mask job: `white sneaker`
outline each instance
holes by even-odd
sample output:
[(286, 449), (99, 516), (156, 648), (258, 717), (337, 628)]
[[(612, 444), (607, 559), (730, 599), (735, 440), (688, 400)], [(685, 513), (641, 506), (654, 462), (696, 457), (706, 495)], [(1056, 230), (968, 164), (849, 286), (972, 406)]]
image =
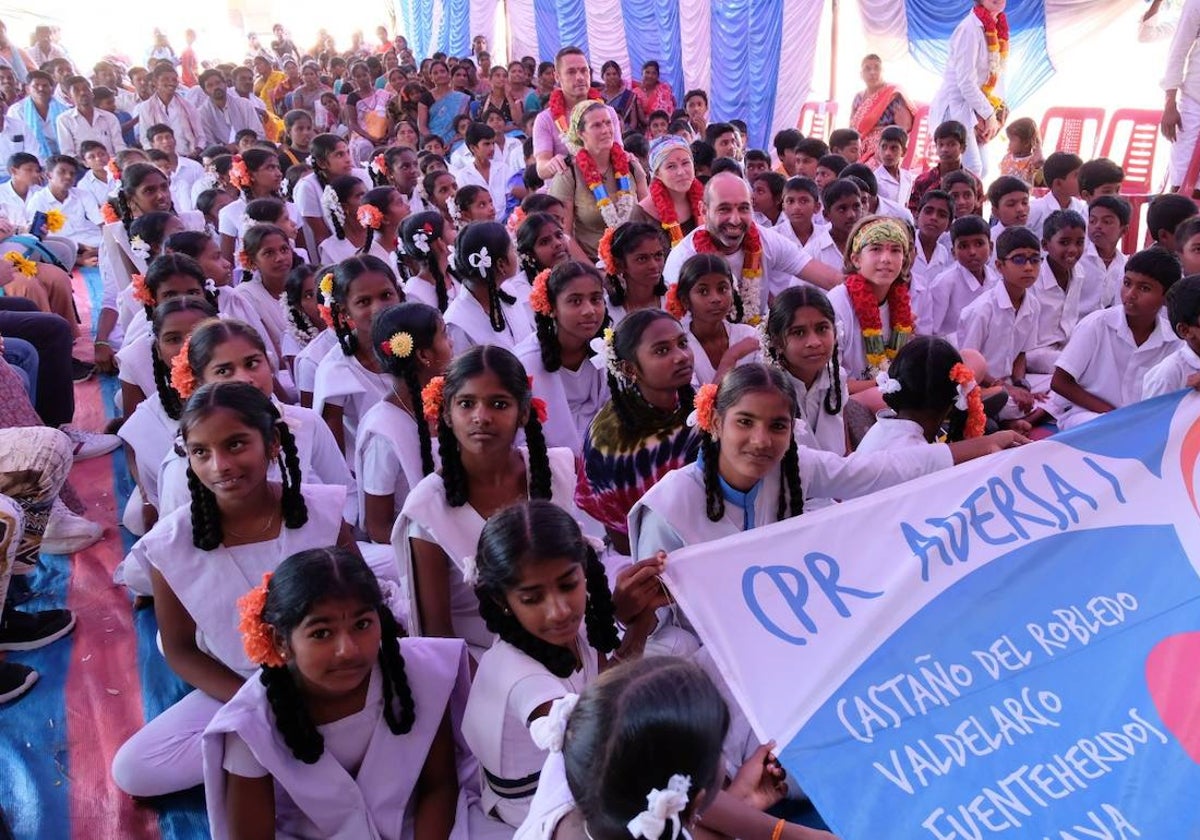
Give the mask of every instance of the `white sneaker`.
[(64, 425), (58, 428), (68, 436), (74, 445), (74, 457), (76, 461), (88, 459), (108, 454), (122, 445), (120, 436), (86, 431), (72, 425)]
[(47, 526), (42, 538), (40, 549), (43, 553), (68, 555), (81, 551), (99, 541), (104, 536), (104, 527), (72, 512), (60, 501), (56, 499)]

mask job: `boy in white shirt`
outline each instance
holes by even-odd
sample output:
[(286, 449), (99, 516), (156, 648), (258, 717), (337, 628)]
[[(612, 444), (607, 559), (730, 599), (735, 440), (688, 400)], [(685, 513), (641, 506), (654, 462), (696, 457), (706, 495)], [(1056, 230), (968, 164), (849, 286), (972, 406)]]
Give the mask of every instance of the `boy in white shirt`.
[(465, 136), (465, 144), (471, 153), (471, 159), (462, 168), (455, 170), (455, 178), (459, 188), (469, 185), (481, 186), (489, 191), (497, 216), (497, 221), (502, 221), (507, 203), (507, 186), (510, 173), (505, 163), (494, 158), (496, 134), (492, 128), (484, 124), (472, 122), (468, 127)]
[(1082, 272), (1077, 265), (1084, 248), (1086, 221), (1074, 211), (1056, 211), (1047, 219), (1043, 229), (1042, 245), (1045, 255), (1034, 291), (1040, 305), (1037, 347), (1027, 353), (1027, 366), (1032, 373), (1053, 374), (1058, 358), (1080, 319), (1079, 311), (1083, 282)]
[(862, 182), (866, 187), (866, 191), (862, 198), (864, 216), (870, 214), (886, 216), (904, 221), (909, 225), (914, 225), (914, 220), (912, 214), (906, 207), (896, 202), (880, 197), (878, 189), (878, 183), (874, 174), (867, 165), (854, 163), (849, 165), (842, 170), (840, 178), (854, 178)]
[(914, 260), (910, 270), (910, 298), (915, 311), (919, 308), (921, 299), (926, 294), (932, 280), (954, 261), (950, 251), (940, 240), (948, 233), (953, 215), (953, 200), (948, 193), (936, 189), (927, 191), (922, 197), (916, 220), (916, 243)]
[(73, 186), (79, 165), (73, 158), (66, 156), (52, 156), (47, 163), (48, 186), (28, 199), (27, 208), (31, 217), (36, 212), (45, 213), (52, 209), (60, 210), (65, 218), (64, 226), (55, 234), (73, 241), (78, 249), (78, 262), (95, 266), (101, 239), (100, 229), (104, 222), (99, 206), (88, 192)]
[(1151, 247), (1130, 257), (1121, 291), (1121, 306), (1092, 313), (1079, 323), (1057, 361), (1052, 380), (1053, 396), (1048, 406), (1063, 431), (1072, 429), (1100, 415), (1140, 400), (1147, 372), (1176, 351), (1180, 342), (1159, 315), (1167, 292), (1180, 278), (1180, 267), (1174, 256), (1160, 248)]
[(991, 208), (992, 222), (991, 235), (993, 243), (1006, 228), (1014, 226), (1025, 226), (1029, 215), (1029, 206), (1030, 188), (1024, 181), (1014, 176), (1000, 176), (989, 186), (987, 194)]
[(97, 141), (83, 141), (80, 145), (82, 160), (88, 170), (78, 182), (78, 187), (86, 192), (101, 206), (120, 185), (111, 176), (107, 168), (110, 158), (105, 146)]
[(1088, 224), (1084, 251), (1078, 265), (1083, 276), (1083, 286), (1080, 297), (1080, 316), (1113, 305), (1123, 280), (1127, 256), (1119, 249), (1131, 218), (1131, 206), (1121, 197), (1105, 195), (1094, 199), (1088, 210)]
[(72, 76), (65, 80), (75, 105), (72, 109), (57, 116), (56, 129), (60, 154), (76, 158), (81, 154), (80, 147), (84, 141), (94, 141), (102, 143), (112, 155), (126, 148), (118, 118), (112, 113), (95, 107), (92, 88), (87, 79), (81, 76)]
[[(800, 247), (806, 249), (809, 242), (823, 230), (814, 224), (814, 216), (819, 206), (820, 197), (817, 185), (814, 180), (800, 176), (794, 176), (785, 182), (783, 196), (783, 211), (776, 224), (775, 231), (797, 243)], [(828, 236), (827, 230), (823, 235)]]
[(944, 338), (952, 343), (956, 341), (961, 313), (970, 304), (976, 300), (998, 281), (998, 271), (991, 265), (992, 245), (986, 222), (979, 216), (967, 216), (955, 220), (950, 229), (955, 262), (931, 281), (926, 295), (920, 297), (921, 305), (915, 313), (917, 333)]
[(829, 226), (818, 226), (804, 249), (810, 257), (842, 272), (845, 266), (845, 247), (851, 231), (863, 215), (860, 187), (852, 180), (839, 178), (826, 186), (822, 193), (822, 206)]
[(879, 164), (873, 171), (877, 181), (879, 197), (906, 207), (908, 206), (913, 184), (913, 173), (902, 166), (909, 140), (908, 133), (898, 126), (888, 126), (881, 134), (876, 156)]
[(1043, 257), (1038, 239), (1028, 228), (1017, 226), (1006, 230), (996, 242), (996, 262), (1001, 279), (961, 312), (957, 334), (958, 347), (978, 350), (986, 358), (988, 379), (1003, 385), (1011, 398), (1001, 417), (1024, 417), (1031, 414), (1044, 394), (1035, 396), (1026, 378), (1026, 351), (1035, 346), (1039, 303), (1029, 291), (1036, 282)]
[[(151, 147), (165, 155), (166, 159), (160, 167), (170, 180), (175, 213), (194, 210), (191, 197), (193, 184), (204, 176), (204, 169), (197, 161), (177, 154), (175, 132), (169, 125), (159, 124), (149, 127), (146, 131)], [(152, 161), (158, 156), (151, 156)]]
[(1174, 284), (1168, 292), (1166, 299), (1169, 322), (1182, 343), (1175, 352), (1149, 370), (1143, 380), (1142, 398), (1147, 399), (1186, 388), (1200, 388), (1200, 276), (1188, 276)]
[(28, 153), (16, 153), (7, 162), (10, 180), (0, 186), (0, 212), (8, 222), (19, 228), (27, 228), (29, 223), (28, 200), (42, 185), (42, 167), (37, 157)]
[(1046, 158), (1043, 164), (1043, 178), (1049, 189), (1048, 193), (1030, 202), (1027, 226), (1041, 238), (1043, 224), (1050, 214), (1057, 210), (1072, 210), (1087, 218), (1088, 205), (1080, 196), (1079, 171), (1084, 162), (1078, 155), (1066, 152), (1054, 152)]

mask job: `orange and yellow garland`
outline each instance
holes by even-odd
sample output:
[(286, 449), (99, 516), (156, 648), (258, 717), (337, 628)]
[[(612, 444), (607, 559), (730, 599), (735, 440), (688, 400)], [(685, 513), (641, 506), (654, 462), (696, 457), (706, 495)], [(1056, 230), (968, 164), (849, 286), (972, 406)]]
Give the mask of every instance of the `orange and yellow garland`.
[[(747, 228), (742, 244), (743, 262), (738, 291), (743, 304), (744, 322), (752, 326), (757, 326), (763, 319), (765, 314), (762, 310), (761, 280), (763, 276), (762, 261), (762, 242), (757, 225), (751, 223)], [(716, 254), (720, 253), (706, 228), (698, 228), (693, 236), (692, 244), (697, 254)]]
[[(684, 236), (671, 194), (663, 182), (656, 178), (650, 184), (650, 195), (662, 227), (669, 235), (672, 247), (680, 242)], [(703, 226), (704, 221), (702, 205), (703, 187), (699, 180), (693, 180), (687, 194), (694, 222), (697, 227)]]
[(969, 389), (966, 394), (967, 404), (967, 417), (964, 430), (964, 439), (970, 439), (982, 436), (986, 428), (986, 418), (981, 389), (976, 382), (972, 370), (963, 363), (958, 363), (953, 366), (950, 376), (951, 380), (963, 389)]
[(1006, 64), (1009, 52), (1010, 32), (1006, 16), (1003, 12), (993, 16), (982, 4), (976, 3), (973, 12), (983, 25), (988, 53), (989, 67), (989, 76), (980, 88), (997, 113), (998, 120), (1005, 107), (1003, 100), (994, 92)]
[(884, 370), (912, 335), (914, 326), (910, 300), (908, 283), (901, 280), (894, 281), (888, 290), (887, 299), (891, 321), (891, 337), (885, 344), (882, 331), (882, 321), (879, 305), (872, 287), (865, 278), (858, 274), (852, 274), (846, 278), (845, 285), (853, 310), (858, 321), (865, 349), (869, 378)]

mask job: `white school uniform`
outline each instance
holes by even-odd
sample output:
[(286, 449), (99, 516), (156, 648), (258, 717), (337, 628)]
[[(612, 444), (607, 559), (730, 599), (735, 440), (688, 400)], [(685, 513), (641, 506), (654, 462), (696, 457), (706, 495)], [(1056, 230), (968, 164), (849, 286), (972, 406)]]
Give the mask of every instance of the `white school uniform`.
[(814, 232), (804, 247), (804, 251), (811, 258), (840, 271), (844, 271), (845, 263), (845, 257), (841, 249), (837, 246), (832, 237), (829, 226), (820, 226), (814, 225)]
[(359, 253), (359, 248), (350, 239), (339, 239), (335, 234), (322, 241), (317, 248), (321, 265), (335, 265)]
[[(778, 294), (789, 287), (797, 284), (799, 275), (811, 260), (811, 256), (797, 245), (771, 228), (758, 228), (762, 245), (761, 265), (762, 275), (759, 279), (761, 286), (761, 297), (758, 310), (764, 317), (768, 311), (769, 296)], [(696, 231), (692, 231), (672, 248), (665, 264), (663, 279), (667, 285), (677, 284), (682, 266), (696, 251), (693, 242)], [(733, 254), (725, 256), (740, 290), (743, 285), (741, 277), (745, 251), (740, 249)]]
[(1031, 200), (1029, 204), (1029, 211), (1026, 226), (1036, 234), (1040, 242), (1042, 240), (1044, 223), (1053, 212), (1060, 210), (1069, 210), (1079, 213), (1086, 223), (1089, 214), (1087, 203), (1078, 197), (1071, 197), (1066, 208), (1061, 207), (1056, 197), (1048, 191), (1045, 195)]
[(107, 181), (100, 180), (90, 168), (79, 181), (77, 187), (91, 196), (99, 206), (104, 204), (119, 186), (118, 182), (110, 176)]
[[(1079, 386), (1117, 408), (1142, 400), (1143, 382), (1148, 371), (1179, 349), (1180, 341), (1167, 327), (1165, 319), (1159, 318), (1149, 337), (1138, 347), (1128, 326), (1123, 306), (1094, 312), (1080, 321), (1057, 360), (1056, 367), (1071, 375)], [(1057, 418), (1059, 427), (1064, 431), (1075, 427), (1099, 415), (1074, 405), (1056, 393), (1052, 393), (1046, 409)]]
[(337, 336), (333, 329), (328, 327), (323, 330), (296, 354), (292, 364), (294, 381), (298, 390), (302, 393), (313, 394), (315, 389), (316, 374), (320, 363), (330, 350), (338, 346)]
[[(683, 324), (686, 337), (693, 354), (694, 364), (693, 385), (698, 388), (706, 384), (714, 383), (716, 379), (716, 368), (698, 340), (690, 330), (691, 318), (690, 314), (685, 316)], [(726, 332), (729, 348), (749, 337), (758, 340), (758, 329), (747, 324), (722, 322)], [(760, 361), (760, 351), (756, 349), (738, 360), (735, 367)]]
[(1038, 279), (1030, 291), (1039, 301), (1039, 316), (1036, 348), (1026, 356), (1032, 373), (1052, 374), (1056, 358), (1065, 346), (1080, 319), (1080, 301), (1083, 283), (1083, 273), (1078, 263), (1074, 267), (1066, 291), (1060, 287), (1047, 260), (1043, 258)]
[(18, 195), (13, 186), (11, 180), (0, 184), (0, 216), (6, 219), (13, 225), (19, 228), (29, 227), (30, 214), (27, 207), (27, 203), (42, 187), (30, 187), (25, 199)]
[[(403, 288), (406, 302), (417, 302), (424, 303), (436, 309), (438, 309), (437, 292), (432, 282), (426, 280), (414, 274), (403, 282)], [(447, 295), (448, 302), (454, 300), (459, 291), (459, 284), (455, 281), (448, 278)]]
[(490, 165), (489, 176), (486, 180), (475, 165), (473, 158), (468, 159), (465, 165), (453, 171), (459, 190), (468, 185), (476, 185), (487, 189), (491, 196), (498, 221), (503, 221), (506, 215), (507, 193), (508, 183), (513, 174), (503, 161), (498, 161), (493, 157)]
[(514, 350), (519, 343), (534, 332), (531, 315), (527, 307), (516, 304), (500, 303), (506, 327), (498, 332), (493, 329), (488, 314), (469, 290), (464, 289), (450, 303), (444, 314), (444, 322), (456, 355), (476, 345), (491, 344)]
[[(354, 453), (355, 474), (359, 489), (359, 526), (365, 533), (366, 527), (365, 495), (393, 497), (395, 507), (393, 521), (400, 513), (410, 490), (424, 478), (417, 422), (410, 413), (383, 398), (367, 411), (357, 429)], [(434, 469), (441, 468), (436, 434), (431, 440)]]
[[(846, 455), (847, 443), (843, 411), (839, 410), (836, 414), (830, 414), (825, 410), (826, 399), (833, 387), (832, 359), (817, 377), (810, 389), (804, 382), (788, 373), (796, 394), (801, 419), (815, 438), (817, 448), (838, 455)], [(843, 409), (849, 397), (846, 372), (839, 367), (839, 378), (841, 394), (840, 405)]]
[(1125, 268), (1128, 258), (1118, 247), (1111, 262), (1107, 266), (1089, 237), (1085, 242), (1084, 251), (1077, 265), (1082, 277), (1082, 286), (1080, 291), (1079, 310), (1080, 317), (1103, 308), (1108, 308), (1118, 301), (1124, 278)]
[(1188, 378), (1200, 372), (1200, 357), (1185, 343), (1181, 343), (1176, 351), (1147, 371), (1143, 379), (1142, 399), (1148, 399), (1186, 388)]
[(205, 170), (200, 164), (190, 158), (178, 156), (176, 167), (170, 176), (170, 190), (176, 211), (191, 211), (195, 209), (193, 197), (193, 186), (205, 176)]
[(935, 246), (933, 253), (927, 260), (923, 248), (918, 244), (910, 273), (910, 300), (915, 314), (922, 307), (930, 285), (937, 276), (955, 262), (950, 249), (939, 241)]
[(481, 795), (483, 811), (496, 815), (513, 828), (520, 826), (527, 814), (547, 752), (534, 745), (529, 729), (529, 716), (539, 707), (569, 694), (580, 694), (599, 676), (599, 653), (589, 645), (582, 627), (577, 641), (583, 667), (564, 678), (554, 675), (542, 664), (507, 642), (498, 640), (480, 657), (463, 720), (463, 737), (478, 760), (485, 774)]
[(882, 196), (877, 196), (877, 205), (875, 213), (882, 216), (898, 219), (906, 222), (910, 225), (914, 225), (914, 219), (912, 214), (905, 205)]
[[(802, 249), (806, 248), (807, 242), (801, 242), (786, 215), (781, 215), (772, 229), (782, 237), (793, 242)], [(819, 226), (816, 225), (814, 220), (813, 229), (813, 234), (817, 231)], [(810, 234), (809, 241), (812, 239), (812, 234)]]
[(150, 391), (117, 432), (121, 439), (132, 448), (135, 456), (137, 485), (142, 499), (159, 508), (159, 480), (160, 468), (165, 458), (172, 453), (180, 422), (169, 417), (156, 391)]
[[(455, 636), (465, 640), (473, 657), (477, 659), (491, 646), (494, 638), (479, 615), (479, 605), (474, 590), (462, 580), (462, 558), (475, 555), (479, 536), (486, 522), (470, 504), (452, 508), (447, 502), (442, 476), (435, 473), (424, 477), (410, 492), (392, 531), (392, 543), (409, 603), (410, 634), (421, 635), (413, 573), (413, 558), (410, 539), (420, 539), (440, 547), (447, 557), (451, 616)], [(576, 478), (574, 454), (565, 448), (548, 449), (552, 478), (552, 501), (574, 516), (578, 513), (574, 501)], [(525, 461), (528, 474), (528, 451), (523, 447), (517, 447)]]
[[(241, 251), (243, 229), (247, 227), (252, 223), (246, 216), (246, 208), (247, 202), (244, 196), (240, 196), (222, 208), (218, 214), (218, 230), (220, 234), (231, 237), (235, 240), (234, 253)], [(286, 210), (289, 218), (299, 231), (303, 229), (303, 218), (298, 207), (293, 202), (285, 202)]]
[(165, 104), (157, 94), (137, 104), (133, 115), (138, 118), (137, 133), (143, 147), (147, 148), (151, 146), (147, 133), (150, 127), (157, 124), (167, 124), (173, 131), (180, 154), (189, 154), (203, 145), (204, 137), (199, 118), (193, 106), (185, 100), (181, 94), (177, 93)]
[(100, 208), (91, 195), (85, 191), (75, 187), (69, 189), (64, 200), (58, 200), (48, 187), (39, 191), (30, 197), (26, 206), (30, 216), (37, 212), (44, 213), (52, 209), (60, 210), (64, 214), (65, 220), (64, 226), (56, 235), (70, 239), (75, 243), (98, 249), (101, 242), (100, 231), (104, 221)]
[(911, 195), (914, 179), (912, 171), (899, 166), (899, 174), (896, 178), (881, 164), (873, 170), (877, 182), (878, 196), (881, 201), (885, 199), (906, 208)]
[(913, 421), (900, 418), (890, 411), (881, 412), (877, 420), (865, 434), (855, 453), (871, 453), (892, 452), (930, 446), (920, 425)]
[[(861, 327), (854, 312), (846, 287), (842, 284), (836, 287), (827, 294), (837, 317), (839, 334), (846, 337), (839, 344), (842, 367), (852, 379), (862, 380), (867, 378), (867, 366), (865, 346), (862, 338)], [(879, 308), (883, 341), (886, 345), (891, 339), (890, 305), (886, 301)]]
[(594, 417), (609, 400), (609, 393), (606, 372), (598, 368), (586, 357), (575, 372), (563, 367), (552, 373), (546, 371), (542, 358), (540, 345), (536, 334), (530, 334), (518, 345), (514, 352), (533, 381), (531, 391), (533, 396), (546, 401), (547, 420), (542, 427), (548, 447), (565, 447), (573, 452), (581, 452), (583, 441)]
[(972, 303), (962, 310), (958, 326), (956, 346), (961, 349), (968, 348), (979, 351), (987, 361), (988, 373), (992, 378), (1010, 380), (1013, 373), (1013, 366), (1018, 356), (1033, 349), (1036, 343), (1039, 312), (1039, 302), (1033, 294), (1027, 291), (1019, 309), (1015, 309), (1005, 284), (1001, 282), (994, 285)]
[(262, 336), (271, 352), (273, 366), (278, 370), (278, 360), (282, 354), (282, 339), (287, 329), (287, 317), (276, 296), (267, 290), (255, 272), (253, 277), (233, 287), (228, 287), (222, 291), (220, 298), (229, 298), (226, 310), (229, 316), (263, 328)]
[[(315, 173), (309, 173), (296, 183), (292, 198), (294, 202), (299, 209), (303, 218), (322, 218), (328, 227), (332, 230), (329, 216), (321, 204), (322, 189), (319, 185)], [(350, 174), (358, 178), (368, 190), (373, 189), (373, 182), (368, 172), (364, 169), (356, 167), (351, 169)]]
[[(270, 775), (275, 787), (275, 825), (278, 838), (320, 837), (371, 840), (413, 840), (413, 816), (419, 780), (443, 719), (449, 719), (457, 732), (471, 683), (463, 644), (456, 639), (400, 639), (400, 649), (416, 715), (409, 733), (393, 734), (384, 716), (383, 675), (378, 665), (372, 670), (363, 709), (348, 716), (316, 727), (323, 737), (324, 751), (316, 763), (310, 765), (296, 760), (275, 723), (275, 717), (261, 680), (250, 679), (214, 717), (203, 735), (204, 774), (209, 822), (214, 840), (227, 840), (230, 836), (226, 796), (226, 772), (255, 779)], [(461, 744), (458, 763), (460, 782), (454, 825), (447, 840), (468, 840), (468, 807), (478, 796), (477, 764)]]
[(318, 366), (313, 391), (313, 409), (321, 416), (325, 404), (340, 406), (343, 412), (344, 452), (347, 462), (353, 461), (357, 428), (367, 411), (386, 396), (391, 390), (391, 378), (386, 374), (369, 371), (353, 356), (347, 356), (339, 345), (335, 345), (326, 354)]
[(84, 142), (89, 140), (101, 143), (112, 157), (126, 148), (118, 118), (114, 114), (94, 107), (91, 123), (75, 107), (57, 116), (55, 127), (61, 154), (80, 159), (79, 147)]
[[(118, 366), (118, 378), (120, 382), (128, 383), (141, 389), (144, 395), (148, 397), (157, 393), (157, 384), (154, 377), (151, 350), (154, 339), (149, 329), (145, 327), (137, 337), (130, 335), (116, 355)], [(145, 317), (142, 312), (143, 322)]]
[(925, 335), (932, 335), (944, 338), (953, 343), (957, 340), (958, 323), (963, 309), (979, 298), (988, 290), (1000, 282), (999, 273), (989, 264), (984, 265), (984, 281), (977, 280), (961, 263), (955, 261), (951, 266), (933, 279), (926, 294), (921, 298), (922, 307), (914, 313), (917, 320), (917, 333)]

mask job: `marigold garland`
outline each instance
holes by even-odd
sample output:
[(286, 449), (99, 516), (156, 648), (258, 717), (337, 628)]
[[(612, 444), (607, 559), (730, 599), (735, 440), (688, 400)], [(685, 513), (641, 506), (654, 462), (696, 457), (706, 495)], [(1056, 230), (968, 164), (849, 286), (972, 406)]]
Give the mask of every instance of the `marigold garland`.
[(890, 286), (886, 300), (889, 306), (891, 325), (891, 337), (885, 344), (882, 332), (882, 321), (879, 305), (872, 287), (861, 274), (852, 274), (847, 277), (845, 283), (849, 298), (860, 327), (868, 366), (868, 378), (874, 378), (880, 371), (884, 371), (913, 333), (913, 316), (911, 308), (908, 283), (898, 279)]
[(604, 177), (592, 155), (586, 149), (582, 149), (575, 155), (575, 161), (585, 181), (596, 202), (607, 228), (615, 228), (627, 219), (633, 208), (633, 195), (631, 187), (631, 165), (628, 156), (620, 145), (613, 143), (610, 152), (610, 160), (617, 186), (617, 193), (615, 201), (609, 196)]
[(110, 202), (106, 201), (101, 206), (102, 216), (106, 224), (116, 223), (121, 221), (120, 217)]
[(183, 400), (187, 400), (195, 391), (197, 387), (195, 377), (189, 362), (190, 334), (184, 341), (178, 353), (171, 363), (171, 385)]
[(66, 222), (66, 217), (61, 209), (53, 208), (45, 212), (46, 229), (49, 233), (55, 234), (62, 230)]
[(378, 230), (382, 227), (383, 219), (383, 213), (375, 206), (368, 204), (362, 204), (357, 212), (357, 219), (360, 225), (367, 229)]
[(25, 277), (30, 278), (35, 277), (37, 273), (37, 266), (35, 262), (28, 259), (16, 251), (11, 251), (4, 254), (4, 259), (12, 264), (15, 271)]
[[(760, 234), (756, 224), (752, 223), (747, 227), (742, 243), (743, 265), (737, 289), (743, 304), (743, 322), (755, 327), (763, 320), (761, 282), (763, 276), (762, 263), (762, 246)], [(693, 237), (693, 246), (697, 254), (716, 254), (720, 253), (706, 228), (698, 228)]]
[(444, 395), (445, 381), (445, 376), (437, 376), (432, 379), (423, 387), (421, 394), (424, 418), (431, 424), (436, 424), (442, 412)]
[(617, 262), (612, 252), (612, 244), (615, 232), (615, 228), (608, 227), (605, 231), (601, 238), (597, 249), (599, 258), (603, 262), (606, 271), (610, 276), (617, 277), (619, 274)]
[(982, 436), (986, 428), (986, 417), (981, 390), (975, 380), (972, 370), (963, 363), (957, 363), (951, 370), (950, 379), (961, 388), (969, 388), (966, 395), (967, 403), (967, 417), (964, 430), (964, 439), (970, 439)]
[(549, 298), (548, 281), (551, 271), (550, 269), (545, 269), (537, 274), (533, 282), (529, 300), (531, 308), (534, 313), (548, 317), (552, 317), (553, 313), (552, 306)]
[(694, 407), (696, 414), (696, 427), (712, 437), (716, 430), (716, 401), (719, 387), (714, 383), (709, 383), (700, 387), (696, 393), (694, 400)]
[(130, 286), (133, 299), (144, 306), (153, 307), (157, 304), (153, 295), (149, 289), (142, 274), (135, 273), (131, 275), (131, 281)]
[(262, 583), (238, 599), (237, 606), (240, 614), (238, 629), (242, 636), (244, 650), (252, 663), (269, 667), (283, 667), (286, 663), (275, 643), (275, 635), (273, 629), (261, 618), (268, 593), (268, 586), (272, 575), (268, 572), (263, 575)]
[(992, 106), (998, 113), (1005, 108), (1005, 102), (994, 92), (1008, 59), (1010, 40), (1010, 32), (1008, 22), (1004, 11), (994, 16), (982, 4), (976, 3), (973, 12), (983, 25), (988, 55), (989, 74), (981, 89)]
[(668, 288), (664, 305), (665, 310), (672, 315), (678, 320), (682, 320), (686, 314), (686, 310), (679, 297), (677, 284), (672, 284)]
[(241, 154), (234, 155), (228, 176), (230, 183), (240, 190), (249, 187), (252, 182), (252, 177)]
[[(550, 96), (548, 103), (548, 108), (555, 124), (561, 134), (565, 134), (568, 129), (568, 116), (566, 106), (565, 97), (561, 89), (555, 89)], [(589, 88), (588, 99), (593, 100), (603, 100), (599, 90)]]
[[(661, 226), (669, 235), (672, 246), (678, 244), (684, 236), (670, 191), (662, 181), (656, 178), (650, 184), (650, 194), (653, 205), (659, 217)], [(703, 186), (698, 179), (694, 179), (687, 193), (688, 202), (692, 209), (693, 220), (698, 228), (704, 225), (704, 216), (702, 207), (703, 193)]]

